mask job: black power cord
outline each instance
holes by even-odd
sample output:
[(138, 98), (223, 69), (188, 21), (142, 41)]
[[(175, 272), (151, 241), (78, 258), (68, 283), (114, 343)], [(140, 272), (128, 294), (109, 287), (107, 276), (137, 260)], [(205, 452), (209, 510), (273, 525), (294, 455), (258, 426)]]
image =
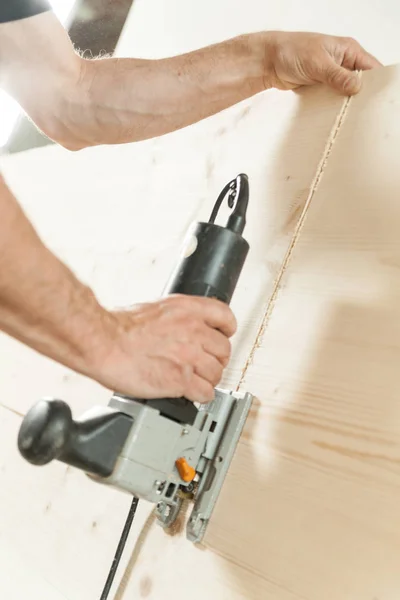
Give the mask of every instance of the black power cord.
[(112, 585), (121, 559), (132, 524), (138, 504), (138, 498), (134, 496), (121, 535), (116, 551), (101, 597), (100, 600), (107, 600)]

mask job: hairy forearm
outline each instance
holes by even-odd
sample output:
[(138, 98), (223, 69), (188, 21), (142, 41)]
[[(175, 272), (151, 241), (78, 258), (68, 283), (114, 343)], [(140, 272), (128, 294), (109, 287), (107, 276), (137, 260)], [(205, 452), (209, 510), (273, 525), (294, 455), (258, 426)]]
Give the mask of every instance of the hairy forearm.
[(34, 349), (84, 374), (90, 374), (98, 357), (98, 349), (108, 347), (105, 343), (105, 339), (110, 336), (109, 315), (98, 303), (90, 289), (78, 281), (69, 269), (50, 252), (43, 244), (0, 175), (0, 294), (0, 329), (27, 344)]
[(131, 142), (161, 135), (189, 125), (218, 112), (264, 89), (263, 69), (264, 65), (263, 43), (255, 35), (240, 37), (186, 54), (161, 60), (143, 60), (124, 58), (115, 58), (89, 61), (85, 61), (83, 68), (82, 86), (85, 90), (85, 102), (71, 107), (69, 126), (65, 133), (73, 131), (74, 137), (84, 145)]
[(309, 33), (269, 31), (244, 35), (185, 54), (160, 60), (144, 60), (132, 58), (111, 58), (87, 60), (77, 55), (68, 36), (53, 13), (49, 12), (31, 18), (0, 25), (0, 85), (13, 95), (40, 129), (55, 141), (72, 150), (94, 145), (132, 142), (164, 134), (197, 122), (270, 87), (287, 90), (323, 82), (345, 95), (357, 93), (360, 88), (360, 78), (354, 71), (373, 68), (381, 64), (353, 39)]
[(265, 33), (245, 35), (185, 54), (160, 60), (147, 60), (131, 58), (109, 58), (86, 60), (76, 53), (67, 34), (52, 13), (46, 13), (24, 21), (0, 25), (0, 82), (19, 102), (39, 128), (52, 139), (72, 150), (94, 145), (131, 142), (159, 136), (199, 121), (265, 89), (266, 43), (268, 37)]

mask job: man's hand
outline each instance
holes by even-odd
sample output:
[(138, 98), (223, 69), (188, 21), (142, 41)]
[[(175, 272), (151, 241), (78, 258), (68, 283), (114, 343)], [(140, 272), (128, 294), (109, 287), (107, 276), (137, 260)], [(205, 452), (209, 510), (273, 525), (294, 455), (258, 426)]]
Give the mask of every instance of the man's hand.
[(235, 319), (229, 307), (218, 300), (177, 295), (121, 312), (109, 312), (100, 305), (91, 290), (80, 282), (42, 243), (0, 175), (0, 328), (37, 351), (99, 382), (110, 389), (143, 398), (174, 397), (184, 396), (194, 401), (205, 402), (213, 399), (213, 387), (219, 382), (230, 355), (230, 338), (236, 330)]
[(268, 32), (265, 50), (265, 59), (266, 67), (265, 86), (286, 90), (294, 89), (300, 86), (318, 83), (324, 83), (345, 95), (352, 95), (360, 91), (361, 81), (358, 71), (367, 70), (381, 66), (380, 62), (365, 50), (356, 40), (346, 37), (340, 37), (311, 33), (301, 33)]
[(100, 349), (101, 361), (95, 357), (93, 364), (95, 368), (89, 374), (108, 388), (142, 398), (178, 397), (183, 396), (193, 401), (208, 402), (214, 398), (214, 388), (221, 380), (223, 369), (228, 363), (231, 349), (229, 339), (236, 331), (236, 322), (232, 312), (228, 306), (219, 301), (206, 298), (176, 295), (156, 302), (136, 306), (130, 311), (114, 313), (115, 333), (113, 343)]

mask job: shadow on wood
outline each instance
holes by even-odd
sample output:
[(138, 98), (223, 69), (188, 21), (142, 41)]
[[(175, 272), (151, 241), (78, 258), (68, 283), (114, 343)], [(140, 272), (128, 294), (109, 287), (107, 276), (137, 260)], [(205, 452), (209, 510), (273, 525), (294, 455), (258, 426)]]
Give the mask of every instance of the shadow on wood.
[[(226, 557), (227, 579), (235, 578), (243, 596), (249, 599), (361, 600), (378, 598), (397, 600), (399, 583), (400, 485), (400, 405), (398, 401), (400, 346), (400, 171), (394, 167), (400, 147), (400, 123), (393, 119), (391, 106), (397, 102), (400, 80), (387, 71), (366, 76), (365, 92), (353, 101), (315, 196), (266, 329), (242, 385), (257, 395), (262, 403), (251, 437), (245, 436), (239, 448), (206, 540), (210, 549)], [(236, 564), (253, 573), (251, 589)]]

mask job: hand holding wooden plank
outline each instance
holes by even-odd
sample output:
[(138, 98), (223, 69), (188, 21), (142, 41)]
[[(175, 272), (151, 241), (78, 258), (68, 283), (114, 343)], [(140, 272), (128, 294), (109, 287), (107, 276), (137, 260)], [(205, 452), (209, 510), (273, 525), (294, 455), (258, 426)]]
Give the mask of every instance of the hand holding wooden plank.
[(297, 32), (290, 33), (282, 32), (267, 32), (266, 37), (265, 51), (266, 73), (265, 88), (274, 87), (284, 90), (294, 89), (304, 85), (311, 85), (317, 83), (324, 83), (345, 95), (352, 95), (358, 92), (361, 86), (360, 71), (382, 66), (380, 62), (370, 54), (353, 38), (324, 35), (315, 33)]

